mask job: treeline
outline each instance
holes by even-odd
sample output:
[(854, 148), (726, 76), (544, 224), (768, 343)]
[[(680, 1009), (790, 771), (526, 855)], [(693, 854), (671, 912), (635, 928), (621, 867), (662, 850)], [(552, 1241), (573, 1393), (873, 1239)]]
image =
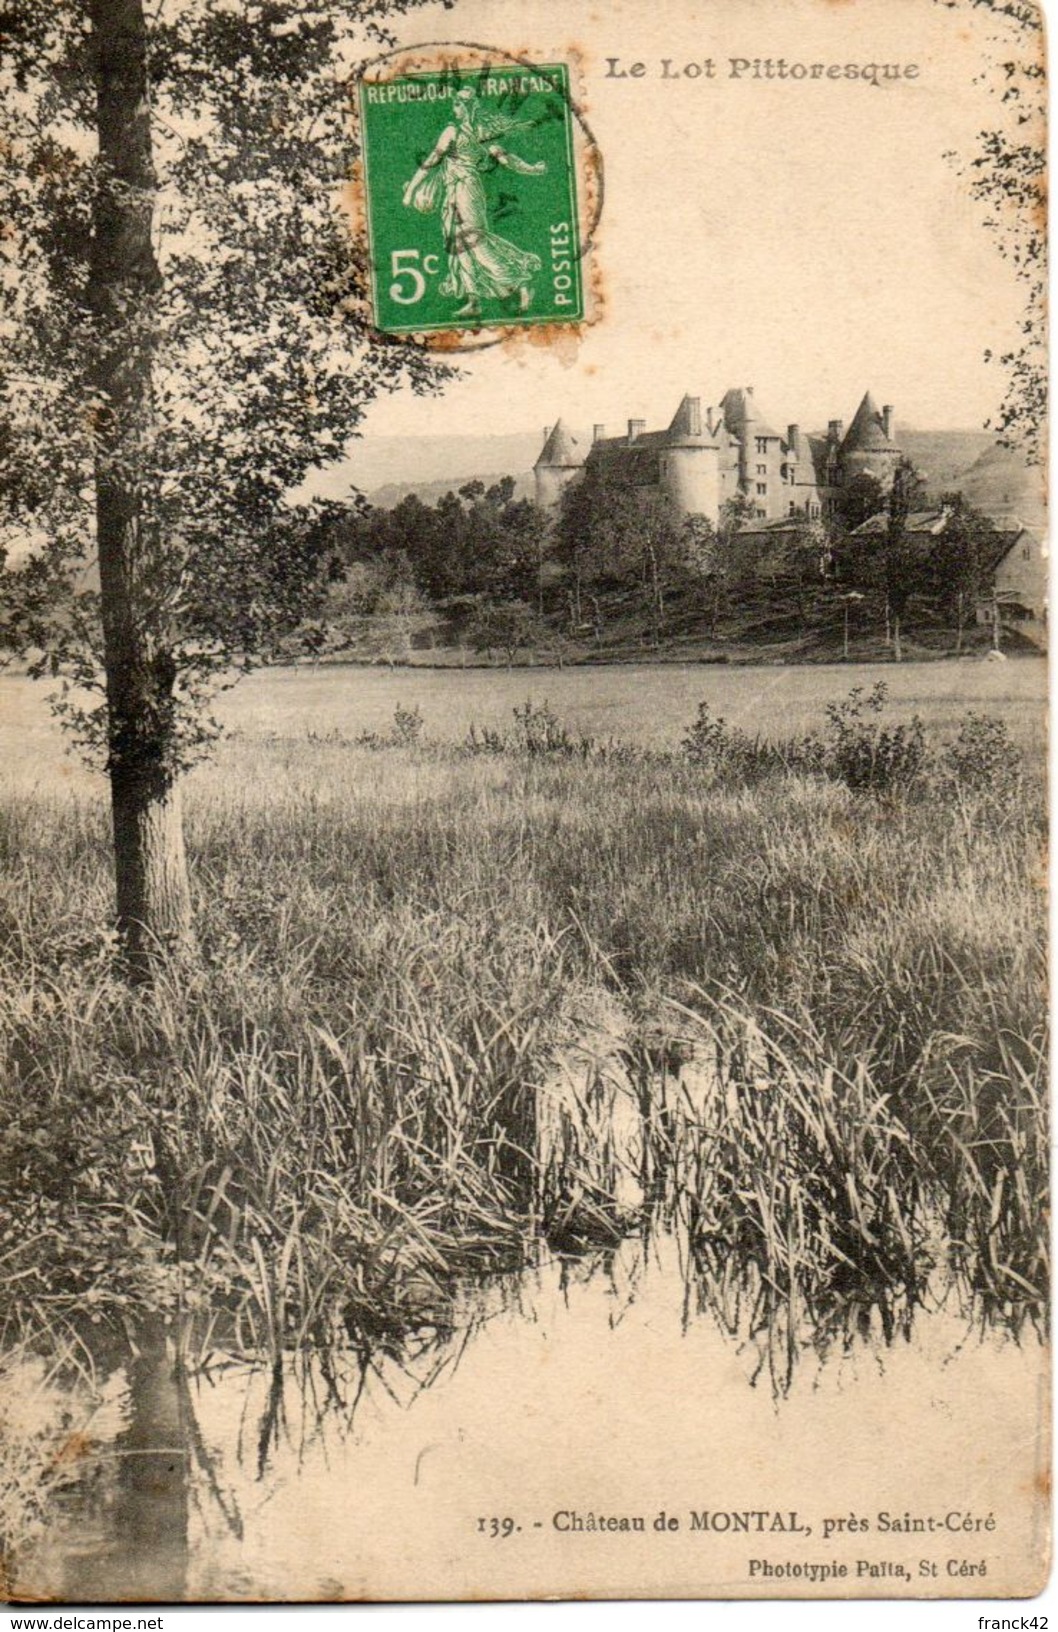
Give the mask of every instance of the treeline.
[(753, 506), (741, 496), (723, 506), (716, 526), (704, 517), (683, 517), (657, 492), (600, 481), (589, 471), (566, 491), (552, 515), (517, 494), (510, 476), (490, 486), (473, 480), (430, 505), (411, 494), (389, 510), (330, 505), (318, 517), (317, 547), (327, 563), (327, 591), (316, 617), (298, 632), (302, 645), (321, 652), (351, 649), (397, 661), (418, 646), (457, 645), (512, 658), (523, 647), (561, 655), (565, 645), (604, 645), (619, 632), (649, 648), (690, 633), (713, 640), (736, 636), (752, 613), (758, 627), (804, 632), (843, 620), (845, 632), (883, 626), (899, 657), (902, 633), (915, 610), (956, 630), (957, 644), (988, 594), (1004, 541), (991, 521), (954, 492), (929, 508), (945, 516), (936, 531), (914, 526), (915, 512), (928, 508), (923, 480), (905, 459), (887, 492), (868, 474), (851, 482), (827, 521), (795, 517), (779, 529), (754, 524)]

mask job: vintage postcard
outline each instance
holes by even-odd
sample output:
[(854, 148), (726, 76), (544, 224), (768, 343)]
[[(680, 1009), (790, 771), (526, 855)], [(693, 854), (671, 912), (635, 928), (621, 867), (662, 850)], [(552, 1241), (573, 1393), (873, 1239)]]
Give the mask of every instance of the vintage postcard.
[(3, 20), (0, 556), (0, 1584), (8, 1600), (67, 1604), (600, 1598), (1030, 1599), (1046, 1586), (1051, 1554), (1045, 802), (1047, 641), (1044, 18), (1032, 0), (393, 0), (14, 1)]

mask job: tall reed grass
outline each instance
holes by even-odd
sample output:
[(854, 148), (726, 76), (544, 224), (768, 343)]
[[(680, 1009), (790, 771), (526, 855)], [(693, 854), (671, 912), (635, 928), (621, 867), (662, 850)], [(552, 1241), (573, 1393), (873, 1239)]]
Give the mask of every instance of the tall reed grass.
[(605, 1245), (649, 1216), (681, 1231), (696, 1297), (731, 1329), (756, 1340), (776, 1387), (786, 1387), (802, 1346), (874, 1331), (891, 1339), (931, 1300), (956, 1297), (971, 1317), (1021, 1333), (1044, 1322), (1047, 1129), (1043, 1074), (1043, 793), (1030, 776), (945, 772), (852, 788), (817, 760), (772, 752), (747, 780), (720, 757), (603, 750), (521, 716), (514, 739), (443, 747), (412, 739), (234, 742), (189, 786), (189, 835), (202, 959), (194, 969), (163, 966), (151, 990), (128, 992), (112, 974), (107, 837), (101, 804), (12, 797), (0, 811), (0, 1267), (5, 1343), (63, 1330), (132, 1331), (145, 1309), (172, 1318), (192, 1364), (235, 1349), (281, 1367), (291, 1351), (385, 1351), (444, 1338), (464, 1279), (516, 1267), (542, 1241), (569, 1253)]

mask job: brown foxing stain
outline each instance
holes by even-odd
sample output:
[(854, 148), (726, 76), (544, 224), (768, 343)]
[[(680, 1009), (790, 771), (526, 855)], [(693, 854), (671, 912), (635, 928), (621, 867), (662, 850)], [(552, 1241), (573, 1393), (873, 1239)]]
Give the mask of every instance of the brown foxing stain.
[(467, 348), (465, 341), (466, 333), (475, 331), (455, 330), (429, 332), (419, 336), (402, 336), (398, 338), (405, 340), (417, 338), (420, 344), (430, 351), (442, 353), (454, 353), (476, 348)]
[(51, 1459), (51, 1465), (55, 1468), (66, 1466), (84, 1459), (92, 1452), (93, 1444), (91, 1437), (82, 1431), (74, 1431), (58, 1446)]

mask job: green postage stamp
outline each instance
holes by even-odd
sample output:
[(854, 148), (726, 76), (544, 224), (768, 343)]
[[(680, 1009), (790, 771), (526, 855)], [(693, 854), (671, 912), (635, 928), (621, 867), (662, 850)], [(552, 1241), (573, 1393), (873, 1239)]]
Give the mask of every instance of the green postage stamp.
[(397, 333), (577, 322), (584, 316), (583, 271), (578, 231), (572, 107), (566, 65), (531, 67), (511, 62), (465, 69), (451, 67), (359, 81), (365, 195), (375, 322), (380, 331)]

